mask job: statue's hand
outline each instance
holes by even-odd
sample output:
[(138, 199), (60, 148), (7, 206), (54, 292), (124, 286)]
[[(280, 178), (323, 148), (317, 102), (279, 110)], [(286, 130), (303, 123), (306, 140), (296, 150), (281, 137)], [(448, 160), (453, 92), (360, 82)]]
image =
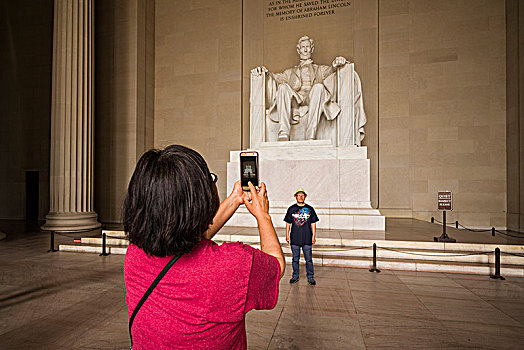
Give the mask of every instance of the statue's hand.
[(345, 65), (345, 64), (349, 62), (343, 57), (341, 56), (337, 57), (336, 57), (332, 64), (332, 65), (334, 68)]
[(265, 73), (268, 72), (267, 68), (263, 66), (259, 66), (251, 70), (251, 74), (254, 76), (260, 76)]

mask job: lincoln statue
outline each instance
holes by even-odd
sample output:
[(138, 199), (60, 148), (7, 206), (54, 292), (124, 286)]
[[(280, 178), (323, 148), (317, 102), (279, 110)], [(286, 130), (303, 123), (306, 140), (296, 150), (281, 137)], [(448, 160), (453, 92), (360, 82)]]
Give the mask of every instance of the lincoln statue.
[(322, 115), (328, 120), (334, 120), (339, 114), (341, 109), (337, 101), (337, 85), (336, 72), (337, 68), (346, 64), (347, 60), (343, 57), (336, 57), (330, 66), (314, 64), (311, 56), (314, 50), (314, 41), (306, 35), (298, 39), (297, 52), (300, 58), (299, 64), (280, 73), (271, 73), (263, 66), (252, 69), (251, 74), (257, 76), (266, 75), (266, 99), (268, 108), (266, 113), (271, 121), (279, 124), (278, 131), (278, 141), (290, 141), (290, 129), (292, 124), (305, 123), (305, 140), (312, 140), (317, 138), (317, 129)]

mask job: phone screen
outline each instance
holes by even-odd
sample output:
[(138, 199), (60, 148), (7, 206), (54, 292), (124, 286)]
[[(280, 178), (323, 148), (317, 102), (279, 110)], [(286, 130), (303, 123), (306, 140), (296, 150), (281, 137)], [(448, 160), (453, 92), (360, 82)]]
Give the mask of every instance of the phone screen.
[(256, 153), (251, 153), (247, 154), (241, 154), (240, 158), (241, 176), (241, 185), (244, 190), (249, 190), (248, 182), (251, 182), (255, 187), (259, 185), (258, 181), (259, 177), (258, 170), (258, 158)]

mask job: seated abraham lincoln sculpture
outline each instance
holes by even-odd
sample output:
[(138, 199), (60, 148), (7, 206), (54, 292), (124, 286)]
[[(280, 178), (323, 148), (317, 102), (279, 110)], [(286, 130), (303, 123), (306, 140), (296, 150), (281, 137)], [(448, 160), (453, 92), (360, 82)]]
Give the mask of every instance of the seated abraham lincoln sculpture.
[(314, 41), (306, 35), (298, 40), (297, 51), (300, 57), (299, 64), (280, 73), (271, 73), (264, 65), (251, 70), (250, 110), (251, 126), (251, 148), (259, 146), (261, 142), (274, 141), (308, 140), (329, 139), (334, 146), (360, 145), (364, 135), (364, 126), (366, 122), (359, 75), (354, 71), (354, 64), (349, 62), (343, 57), (336, 57), (331, 66), (314, 64), (311, 57), (314, 50)]

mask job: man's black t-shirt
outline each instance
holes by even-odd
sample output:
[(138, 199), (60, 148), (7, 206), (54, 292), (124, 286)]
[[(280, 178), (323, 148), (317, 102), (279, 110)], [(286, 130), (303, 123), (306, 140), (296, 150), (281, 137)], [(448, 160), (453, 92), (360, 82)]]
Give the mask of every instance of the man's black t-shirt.
[(312, 207), (306, 204), (300, 207), (297, 203), (288, 208), (284, 221), (291, 224), (290, 240), (290, 244), (302, 246), (305, 245), (312, 245), (312, 235), (311, 224), (319, 221), (315, 211)]

